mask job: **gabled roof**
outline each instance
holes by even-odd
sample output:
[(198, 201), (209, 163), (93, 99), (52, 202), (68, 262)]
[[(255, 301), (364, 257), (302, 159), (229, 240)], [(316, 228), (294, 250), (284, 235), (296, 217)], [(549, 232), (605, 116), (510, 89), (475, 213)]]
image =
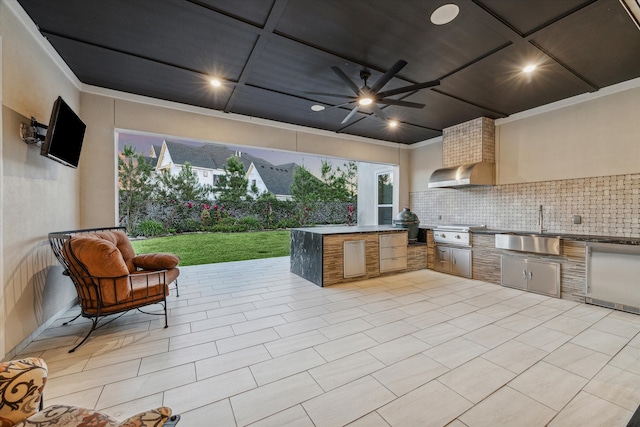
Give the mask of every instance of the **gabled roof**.
[[(216, 144), (204, 144), (201, 146), (195, 146), (178, 142), (165, 140), (166, 147), (174, 164), (183, 165), (188, 162), (194, 167), (210, 169), (223, 169), (226, 162), (230, 157), (237, 156), (238, 151), (234, 150), (222, 145)], [(275, 165), (261, 158), (242, 152), (239, 158), (243, 165), (246, 173), (252, 163), (262, 178), (269, 191), (275, 194), (282, 195), (289, 195), (290, 191), (289, 187), (293, 181), (293, 174), (298, 165), (294, 163), (290, 163), (279, 165)]]
[(265, 161), (254, 162), (254, 166), (264, 182), (269, 191), (277, 195), (291, 195), (290, 186), (293, 181), (293, 176), (295, 169), (300, 167), (294, 163), (290, 163), (281, 165), (273, 165)]

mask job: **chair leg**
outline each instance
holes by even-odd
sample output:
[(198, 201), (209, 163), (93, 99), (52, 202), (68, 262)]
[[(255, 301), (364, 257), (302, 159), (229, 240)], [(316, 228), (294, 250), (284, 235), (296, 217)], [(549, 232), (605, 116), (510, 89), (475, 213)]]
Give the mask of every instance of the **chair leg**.
[(176, 278), (175, 282), (176, 296), (179, 297), (179, 292), (178, 281)]
[(70, 323), (74, 321), (79, 318), (82, 314), (82, 313), (78, 314), (77, 316), (70, 320), (64, 323), (63, 322), (63, 326), (65, 326)]
[(86, 342), (89, 337), (95, 329), (97, 329), (98, 320), (99, 318), (97, 317), (93, 319), (92, 320), (92, 324), (91, 328), (87, 334), (82, 341), (70, 350), (69, 349), (68, 353), (72, 353), (85, 342)]
[(165, 324), (164, 328), (168, 328), (168, 321), (167, 310), (167, 306), (166, 297), (163, 305), (164, 307), (164, 312)]

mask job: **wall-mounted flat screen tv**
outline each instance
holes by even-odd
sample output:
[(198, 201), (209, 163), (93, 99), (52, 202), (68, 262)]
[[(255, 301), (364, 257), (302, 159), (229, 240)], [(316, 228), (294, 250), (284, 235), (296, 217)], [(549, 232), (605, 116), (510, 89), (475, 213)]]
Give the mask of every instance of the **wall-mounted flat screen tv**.
[(86, 127), (84, 123), (78, 116), (66, 103), (61, 97), (58, 97), (54, 104), (53, 109), (44, 142), (41, 147), (41, 155), (45, 156), (70, 167), (77, 168)]

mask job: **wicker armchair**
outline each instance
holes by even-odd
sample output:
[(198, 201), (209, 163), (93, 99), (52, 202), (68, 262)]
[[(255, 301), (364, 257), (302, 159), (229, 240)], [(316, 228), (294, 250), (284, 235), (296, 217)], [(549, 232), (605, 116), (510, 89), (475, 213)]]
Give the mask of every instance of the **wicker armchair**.
[[(93, 324), (84, 339), (69, 351), (71, 353), (86, 341), (94, 330), (109, 323), (130, 310), (135, 309), (147, 314), (165, 314), (165, 328), (168, 327), (167, 316), (166, 297), (169, 293), (169, 284), (176, 281), (176, 293), (179, 273), (177, 266), (179, 259), (176, 255), (163, 253), (136, 255), (132, 246), (122, 227), (78, 230), (49, 233), (49, 240), (53, 251), (65, 270), (63, 274), (68, 275), (74, 284), (77, 292), (81, 313), (65, 325), (81, 316), (91, 319)], [(146, 313), (141, 307), (160, 303), (164, 309), (164, 313)], [(107, 316), (116, 315), (107, 321), (103, 321)]]
[(103, 413), (90, 409), (66, 405), (53, 405), (43, 409), (43, 390), (47, 381), (48, 369), (44, 360), (36, 357), (32, 357), (23, 359), (0, 363), (0, 427), (50, 427), (55, 426), (78, 427), (86, 426), (99, 427), (174, 427), (180, 419), (180, 415), (172, 415), (171, 409), (167, 407), (161, 407), (137, 414), (121, 422)]

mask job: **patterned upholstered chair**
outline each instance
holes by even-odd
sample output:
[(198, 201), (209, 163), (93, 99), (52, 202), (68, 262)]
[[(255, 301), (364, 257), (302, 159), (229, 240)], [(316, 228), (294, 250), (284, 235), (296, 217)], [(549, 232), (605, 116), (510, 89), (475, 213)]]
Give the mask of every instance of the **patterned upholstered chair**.
[(170, 407), (161, 407), (135, 415), (122, 422), (107, 415), (94, 410), (64, 405), (53, 405), (43, 409), (43, 392), (47, 379), (47, 366), (44, 360), (32, 357), (19, 360), (0, 363), (0, 427), (51, 427), (55, 426), (74, 427), (174, 427), (180, 419), (180, 415), (172, 415)]
[[(53, 251), (65, 270), (63, 274), (68, 275), (76, 287), (81, 313), (70, 322), (81, 316), (92, 319), (92, 327), (82, 341), (68, 352), (72, 352), (86, 341), (94, 330), (118, 318), (113, 316), (107, 321), (102, 321), (107, 317), (124, 313), (134, 308), (148, 314), (165, 314), (165, 328), (168, 327), (166, 297), (169, 293), (169, 284), (175, 282), (177, 292), (178, 265), (179, 259), (176, 255), (164, 253), (136, 255), (131, 243), (121, 227), (110, 228), (78, 230), (49, 233), (49, 240)], [(164, 309), (164, 313), (147, 313), (140, 308), (159, 303)]]

